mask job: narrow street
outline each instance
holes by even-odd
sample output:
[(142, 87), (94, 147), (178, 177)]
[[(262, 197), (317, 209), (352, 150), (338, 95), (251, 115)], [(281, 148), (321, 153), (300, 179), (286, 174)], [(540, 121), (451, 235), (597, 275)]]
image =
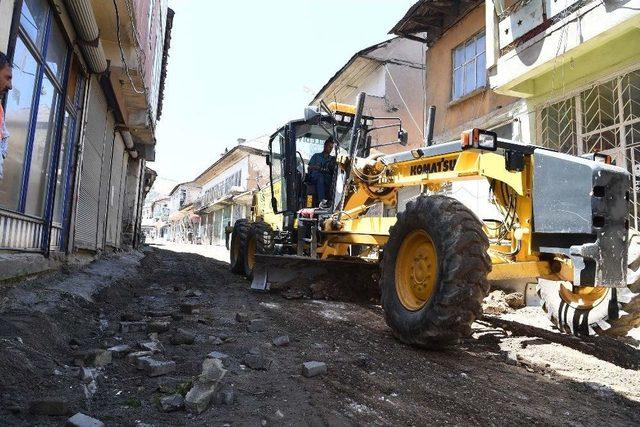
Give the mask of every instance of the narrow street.
[[(192, 253), (179, 246), (159, 246), (98, 261), (83, 269), (58, 273), (2, 288), (0, 296), (0, 387), (1, 393), (0, 416), (3, 425), (62, 425), (68, 417), (80, 411), (109, 425), (387, 425), (462, 424), (485, 425), (508, 424), (637, 425), (640, 421), (640, 381), (638, 349), (602, 338), (585, 343), (543, 329), (531, 328), (503, 319), (477, 321), (474, 336), (449, 351), (430, 352), (407, 347), (394, 340), (385, 324), (380, 306), (371, 303), (299, 299), (290, 301), (277, 294), (250, 293), (248, 282), (230, 273), (226, 263), (207, 256), (224, 257), (224, 251), (191, 245)], [(163, 412), (167, 395), (185, 395), (200, 378), (204, 360), (218, 357), (226, 371), (204, 411), (183, 408), (178, 397), (175, 411)], [(126, 353), (149, 350), (139, 357), (174, 363), (165, 371), (155, 371)], [(302, 374), (304, 361), (326, 362), (327, 373), (308, 378)], [(290, 339), (288, 345), (275, 345), (273, 339), (285, 335)], [(520, 309), (520, 316), (541, 316), (534, 309)]]

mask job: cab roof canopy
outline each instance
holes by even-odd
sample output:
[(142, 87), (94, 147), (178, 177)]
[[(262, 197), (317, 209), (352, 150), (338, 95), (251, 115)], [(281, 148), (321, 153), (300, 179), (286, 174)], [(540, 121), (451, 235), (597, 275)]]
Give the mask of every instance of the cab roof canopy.
[[(441, 35), (454, 25), (463, 17), (472, 10), (484, 2), (476, 0), (419, 0), (410, 8), (402, 19), (388, 32), (402, 37), (428, 43), (429, 47), (442, 36)], [(426, 33), (426, 37), (422, 33)]]

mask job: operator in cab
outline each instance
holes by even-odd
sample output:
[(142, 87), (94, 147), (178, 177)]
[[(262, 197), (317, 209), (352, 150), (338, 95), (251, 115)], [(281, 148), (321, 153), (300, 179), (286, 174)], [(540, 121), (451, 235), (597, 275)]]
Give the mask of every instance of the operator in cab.
[(316, 189), (317, 202), (320, 203), (329, 196), (328, 191), (332, 183), (333, 173), (333, 167), (335, 164), (335, 156), (331, 155), (335, 142), (333, 138), (329, 137), (324, 143), (324, 148), (322, 152), (314, 154), (311, 158), (308, 165), (309, 177), (310, 183), (314, 185)]

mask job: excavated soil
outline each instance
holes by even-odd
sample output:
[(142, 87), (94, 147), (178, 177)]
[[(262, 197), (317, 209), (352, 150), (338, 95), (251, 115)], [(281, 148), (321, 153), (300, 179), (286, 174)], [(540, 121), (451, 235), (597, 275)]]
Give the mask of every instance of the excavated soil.
[[(427, 351), (402, 345), (392, 337), (384, 321), (381, 307), (367, 296), (359, 301), (349, 292), (349, 301), (283, 298), (279, 293), (252, 293), (246, 280), (230, 273), (227, 264), (200, 255), (148, 248), (141, 260), (133, 254), (108, 261), (97, 273), (75, 270), (0, 289), (0, 417), (3, 425), (62, 425), (68, 416), (31, 415), (28, 409), (31, 401), (44, 398), (64, 400), (71, 414), (80, 411), (110, 425), (343, 425), (414, 425), (437, 424), (491, 425), (518, 424), (634, 425), (640, 424), (640, 355), (637, 348), (609, 338), (597, 338), (585, 342), (505, 317), (488, 317), (475, 323), (473, 336), (448, 351)], [(119, 332), (121, 318), (169, 321), (171, 331), (158, 333), (164, 351), (158, 357), (177, 362), (176, 372), (151, 378), (123, 359), (116, 358), (98, 371), (95, 393), (88, 393), (73, 364), (75, 351), (150, 341), (146, 332)], [(202, 362), (212, 350), (228, 354), (224, 386), (235, 393), (233, 404), (214, 403), (199, 416), (182, 411), (163, 413), (158, 406), (159, 399), (169, 393), (185, 393), (201, 369)], [(308, 378), (301, 375), (303, 361), (325, 361), (329, 371), (323, 376)], [(245, 355), (256, 350), (272, 362), (267, 370), (252, 370), (244, 364)], [(250, 319), (265, 319), (268, 328), (262, 332), (247, 332), (246, 324), (236, 321), (236, 313), (243, 313)], [(171, 345), (170, 336), (177, 327), (195, 334), (194, 345)], [(272, 345), (272, 338), (288, 334), (291, 343), (283, 348)], [(543, 315), (537, 311), (529, 308), (516, 311), (525, 319)], [(198, 303), (197, 313), (181, 313), (181, 304)], [(81, 284), (92, 283), (87, 294)]]

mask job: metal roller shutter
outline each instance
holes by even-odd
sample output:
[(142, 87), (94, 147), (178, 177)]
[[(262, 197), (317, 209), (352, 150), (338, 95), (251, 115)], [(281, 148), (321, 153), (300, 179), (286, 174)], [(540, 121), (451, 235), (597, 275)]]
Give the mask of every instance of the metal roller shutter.
[(122, 242), (122, 227), (125, 204), (126, 182), (128, 164), (129, 156), (126, 151), (123, 156), (123, 160), (121, 172), (120, 183), (120, 195), (119, 212), (117, 220), (117, 241), (120, 246)]
[(114, 139), (114, 133), (115, 121), (111, 113), (107, 118), (107, 132), (104, 145), (102, 166), (100, 175), (99, 207), (97, 237), (97, 245), (98, 249), (102, 249), (106, 240), (107, 221), (110, 193), (110, 184), (111, 168), (113, 159)]
[(109, 186), (109, 198), (106, 231), (106, 243), (114, 247), (119, 247), (118, 224), (118, 219), (120, 215), (122, 201), (121, 196), (123, 162), (125, 149), (121, 134), (116, 132), (113, 150), (113, 158)]
[(109, 115), (107, 102), (95, 77), (90, 80), (90, 92), (87, 110), (82, 159), (80, 182), (78, 193), (78, 202), (75, 235), (75, 244), (78, 248), (94, 250), (98, 249), (99, 202), (101, 174), (97, 172), (102, 169), (105, 135), (110, 139), (109, 129), (107, 129), (107, 121)]

